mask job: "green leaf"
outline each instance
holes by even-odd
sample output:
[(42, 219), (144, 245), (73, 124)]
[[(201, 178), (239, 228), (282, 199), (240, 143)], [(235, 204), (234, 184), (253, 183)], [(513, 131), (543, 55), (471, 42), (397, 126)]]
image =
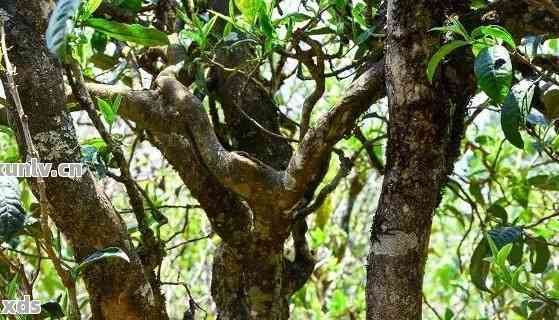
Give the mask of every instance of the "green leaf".
[(17, 297), (17, 291), (20, 286), (21, 280), (21, 278), (20, 273), (16, 273), (10, 281), (6, 289), (6, 294), (7, 298), (9, 298), (13, 299)]
[(482, 189), (482, 187), (478, 181), (474, 180), (472, 180), (469, 185), (469, 192), (473, 197), (476, 201), (478, 203), (482, 205), (485, 205), (485, 199), (482, 193), (481, 187)]
[(428, 64), (427, 71), (427, 76), (430, 82), (432, 82), (435, 72), (440, 62), (449, 54), (455, 49), (471, 44), (467, 41), (455, 40), (442, 46), (431, 58)]
[(544, 237), (540, 236), (536, 238), (527, 238), (526, 241), (530, 249), (530, 260), (532, 267), (531, 272), (536, 274), (544, 272), (547, 266), (550, 259), (550, 251), (547, 243)]
[(513, 247), (508, 258), (508, 260), (511, 265), (518, 266), (520, 265), (522, 261), (523, 249), (523, 242), (519, 241), (514, 241), (513, 243)]
[(245, 19), (249, 23), (254, 23), (256, 18), (260, 12), (261, 6), (266, 6), (263, 0), (234, 0), (235, 4)]
[(297, 23), (297, 22), (301, 22), (312, 19), (312, 17), (306, 14), (297, 12), (293, 12), (295, 13), (290, 13), (284, 16), (279, 19), (273, 20), (273, 24), (276, 25), (281, 25), (286, 24), (290, 21)]
[(118, 112), (120, 108), (123, 99), (122, 95), (118, 94), (114, 99), (112, 105), (112, 109), (115, 115), (119, 113)]
[(314, 29), (307, 32), (308, 35), (320, 35), (335, 34), (336, 32), (336, 31), (329, 27), (322, 27), (320, 28)]
[(99, 251), (97, 251), (90, 255), (86, 258), (77, 266), (71, 269), (70, 273), (74, 279), (77, 279), (83, 270), (94, 263), (105, 259), (114, 258), (118, 258), (124, 260), (129, 263), (130, 261), (128, 256), (122, 249), (115, 247), (109, 247)]
[[(525, 270), (524, 269), (523, 267), (518, 267), (512, 272), (511, 277), (510, 286), (514, 289), (520, 292), (523, 292), (524, 290), (519, 281), (520, 273)], [(510, 258), (509, 256), (509, 260), (510, 262)]]
[(499, 251), (495, 259), (495, 263), (500, 267), (502, 271), (506, 271), (507, 270), (506, 265), (505, 263), (513, 247), (513, 243), (508, 243), (508, 244), (502, 247)]
[(549, 88), (545, 89), (543, 96), (543, 102), (545, 107), (544, 114), (549, 121), (553, 121), (559, 118), (559, 86), (555, 85), (551, 85)]
[(455, 18), (451, 18), (450, 20), (450, 24), (446, 26), (441, 27), (437, 27), (430, 29), (430, 31), (434, 31), (449, 32), (458, 34), (462, 36), (465, 40), (469, 41), (471, 38), (468, 34), (466, 29), (464, 27), (459, 21), (459, 20)]
[(78, 37), (74, 39), (71, 43), (71, 54), (74, 59), (78, 62), (83, 69), (86, 69), (88, 63), (90, 59), (94, 54), (92, 46), (91, 41), (93, 35), (93, 31), (89, 28), (87, 31), (83, 31), (79, 32)]
[(260, 6), (259, 21), (259, 25), (262, 32), (266, 37), (266, 51), (269, 52), (271, 51), (273, 43), (273, 39), (277, 37), (276, 36), (275, 29), (273, 25), (266, 6)]
[(85, 21), (85, 24), (117, 40), (136, 43), (147, 47), (154, 46), (161, 46), (168, 45), (169, 41), (166, 34), (154, 28), (145, 27), (138, 24), (126, 24), (112, 21), (100, 18), (90, 18)]
[(542, 46), (541, 53), (542, 55), (559, 56), (559, 38), (554, 38), (556, 39), (549, 39), (545, 41), (544, 42)]
[(487, 39), (483, 40), (485, 41), (478, 40), (472, 41), (472, 52), (474, 55), (474, 57), (477, 57), (481, 51), (482, 50), (486, 48), (494, 46), (496, 43)]
[(502, 103), (509, 92), (512, 81), (512, 66), (509, 53), (505, 47), (498, 45), (494, 46), (488, 47), (481, 50), (475, 61), (474, 70), (480, 88), (491, 98), (498, 103)]
[(446, 307), (443, 319), (446, 320), (452, 320), (454, 317), (454, 313), (451, 309), (447, 308)]
[(489, 273), (490, 268), (490, 264), (484, 259), (490, 255), (490, 250), (486, 239), (482, 239), (476, 247), (470, 260), (469, 272), (473, 284), (479, 289), (485, 291), (489, 291), (486, 285), (486, 280)]
[(97, 98), (97, 105), (102, 114), (104, 118), (110, 126), (113, 124), (116, 117), (116, 115), (114, 112), (113, 106), (108, 102), (101, 98)]
[(506, 223), (508, 218), (507, 212), (506, 211), (503, 207), (498, 204), (493, 203), (487, 210), (487, 212), (491, 214), (492, 217), (498, 218), (503, 222), (501, 223)]
[(373, 26), (362, 32), (355, 40), (355, 44), (359, 46), (369, 40), (370, 37), (371, 39), (371, 36), (375, 35), (376, 26)]
[(21, 199), (21, 193), (17, 178), (6, 176), (0, 176), (0, 243), (8, 241), (18, 234), (18, 232), (24, 228), (25, 218), (25, 211), (22, 206), (20, 199)]
[(203, 33), (206, 38), (208, 37), (216, 22), (218, 17), (217, 16), (213, 16), (203, 27), (202, 29)]
[(334, 315), (339, 315), (343, 313), (348, 307), (348, 298), (344, 291), (340, 289), (336, 289), (338, 290), (335, 290), (331, 299), (329, 305), (330, 312)]
[(487, 0), (471, 0), (471, 4), (472, 9), (476, 10), (484, 8), (487, 6)]
[(558, 175), (554, 176), (548, 175), (539, 175), (529, 178), (527, 181), (529, 185), (543, 190), (558, 191), (559, 191), (559, 177)]
[(475, 29), (471, 32), (471, 36), (476, 39), (489, 36), (502, 41), (507, 44), (514, 49), (516, 46), (513, 38), (511, 34), (504, 28), (500, 26), (496, 25), (490, 25), (486, 26), (481, 26)]
[(103, 0), (87, 0), (82, 7), (82, 9), (80, 13), (80, 17), (78, 17), (82, 20), (85, 20), (89, 18), (98, 8), (101, 4)]
[(332, 197), (328, 196), (320, 208), (316, 211), (316, 215), (315, 222), (317, 227), (321, 229), (325, 229), (323, 228), (329, 223), (331, 216), (331, 214), (335, 211), (332, 205)]
[(532, 101), (534, 93), (535, 84), (532, 82), (527, 80), (523, 80), (512, 87), (504, 102), (501, 112), (501, 128), (507, 140), (519, 149), (524, 149), (524, 143), (520, 134), (519, 130), (525, 125)]
[(80, 0), (59, 0), (50, 18), (46, 33), (46, 44), (50, 52), (60, 58), (64, 58), (66, 55), (68, 36), (72, 33), (74, 25), (74, 19), (80, 5)]

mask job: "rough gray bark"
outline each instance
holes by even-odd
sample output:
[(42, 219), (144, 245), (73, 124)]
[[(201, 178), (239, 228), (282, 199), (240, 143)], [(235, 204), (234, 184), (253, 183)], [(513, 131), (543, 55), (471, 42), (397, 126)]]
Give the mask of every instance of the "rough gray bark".
[[(154, 293), (146, 278), (141, 262), (132, 245), (122, 220), (116, 213), (109, 200), (98, 187), (91, 172), (87, 172), (82, 178), (46, 178), (48, 200), (53, 208), (51, 217), (69, 241), (75, 252), (76, 259), (80, 261), (95, 251), (111, 246), (120, 247), (127, 252), (131, 260), (130, 264), (118, 260), (96, 265), (86, 270), (84, 279), (89, 293), (93, 319), (99, 320), (112, 319), (122, 320), (151, 319), (168, 319), (163, 306), (156, 306), (154, 302)], [(6, 26), (8, 45), (13, 47), (9, 53), (17, 69), (16, 79), (25, 111), (28, 116), (31, 134), (43, 162), (50, 162), (56, 165), (63, 162), (80, 162), (81, 158), (79, 146), (71, 117), (66, 109), (62, 74), (60, 66), (50, 55), (45, 47), (42, 35), (45, 31), (49, 5), (45, 1), (20, 1), (10, 0), (0, 2), (0, 8), (8, 12), (9, 16)], [(23, 139), (19, 138), (18, 143), (23, 153), (25, 148)]]
[(421, 319), (422, 299), (422, 282), (427, 254), (433, 212), (440, 202), (442, 189), (457, 157), (462, 134), (465, 109), (469, 94), (473, 93), (471, 86), (467, 86), (469, 79), (467, 70), (457, 70), (448, 65), (436, 84), (432, 85), (428, 82), (425, 72), (427, 64), (439, 41), (438, 35), (426, 32), (432, 27), (443, 24), (445, 13), (452, 13), (465, 3), (446, 1), (392, 0), (388, 2), (386, 51), (385, 61), (390, 124), (386, 160), (386, 167), (382, 191), (371, 232), (371, 251), (368, 260), (367, 297), (367, 320)]

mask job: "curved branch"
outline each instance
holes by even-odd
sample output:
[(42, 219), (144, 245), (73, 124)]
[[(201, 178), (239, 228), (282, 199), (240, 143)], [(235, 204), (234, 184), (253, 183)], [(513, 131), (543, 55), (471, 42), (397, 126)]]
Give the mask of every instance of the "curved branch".
[(189, 137), (195, 142), (196, 149), (204, 164), (209, 170), (223, 185), (250, 201), (256, 198), (263, 198), (272, 199), (282, 186), (280, 173), (263, 163), (244, 154), (227, 151), (220, 143), (212, 127), (209, 119), (199, 100), (188, 91), (186, 87), (172, 77), (164, 74), (156, 80), (159, 89), (153, 90), (134, 91), (126, 87), (95, 84), (88, 84), (88, 88), (94, 96), (109, 97), (119, 94), (124, 98), (118, 113), (151, 131), (170, 134), (175, 133)]
[(384, 85), (384, 62), (379, 62), (374, 64), (354, 82), (348, 93), (337, 106), (321, 117), (316, 127), (308, 131), (292, 158), (287, 169), (284, 173), (283, 181), (288, 203), (292, 206), (298, 201), (309, 183), (314, 180), (321, 170), (323, 159), (331, 152), (334, 145), (351, 131), (355, 125), (356, 120), (376, 101), (385, 96), (386, 89)]

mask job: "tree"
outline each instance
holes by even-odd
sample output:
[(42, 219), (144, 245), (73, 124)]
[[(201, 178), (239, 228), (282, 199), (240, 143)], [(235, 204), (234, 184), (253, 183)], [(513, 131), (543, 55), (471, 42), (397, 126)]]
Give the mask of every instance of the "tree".
[[(7, 243), (24, 237), (34, 263), (40, 264), (44, 252), (63, 287), (66, 303), (57, 302), (47, 312), (63, 312), (72, 320), (91, 314), (93, 319), (176, 319), (164, 287), (184, 287), (188, 306), (181, 317), (191, 320), (204, 309), (194, 299), (188, 281), (165, 280), (172, 250), (211, 237), (216, 243), (211, 274), (211, 293), (218, 319), (288, 319), (291, 306), (319, 269), (314, 230), (322, 229), (336, 211), (331, 205), (347, 177), (352, 180), (341, 230), (350, 235), (354, 206), (367, 183), (370, 168), (384, 177), (371, 231), (366, 285), (367, 319), (421, 319), (423, 306), (423, 282), (435, 210), (456, 210), (462, 198), (478, 216), (481, 239), (473, 251), (469, 273), (476, 288), (488, 290), (485, 280), (491, 273), (495, 290), (505, 288), (543, 302), (534, 308), (549, 318), (557, 310), (557, 297), (517, 280), (522, 270), (513, 273), (504, 262), (516, 246), (526, 243), (537, 272), (548, 265), (548, 239), (528, 231), (552, 218), (545, 213), (509, 222), (506, 218), (507, 194), (492, 187), (511, 177), (496, 169), (505, 139), (494, 154), (484, 151), (497, 143), (482, 144), (464, 137), (466, 130), (485, 109), (497, 108), (507, 146), (522, 148), (533, 140), (552, 164), (557, 162), (554, 140), (546, 137), (553, 126), (554, 59), (557, 54), (557, 39), (537, 40), (524, 34), (558, 33), (550, 18), (559, 12), (552, 1), (542, 1), (544, 8), (525, 10), (525, 3), (452, 1), (321, 1), (300, 3), (257, 1), (116, 1), (88, 0), (30, 1), (8, 0), (0, 4), (2, 24), (3, 82), (8, 92), (0, 120), (10, 126), (20, 151), (13, 161), (26, 161), (35, 156), (48, 163), (85, 163), (89, 170), (79, 178), (48, 177), (26, 179), (36, 199), (27, 205), (19, 192), (7, 193), (0, 237)], [(175, 197), (196, 200), (196, 205), (165, 205), (172, 193), (163, 175), (158, 183), (137, 179), (135, 151), (144, 141), (160, 152), (189, 192), (174, 189)], [(0, 260), (9, 267), (4, 278), (15, 280), (20, 291), (34, 296), (34, 280), (22, 269), (16, 242), (8, 244)], [(490, 177), (453, 180), (454, 164), (471, 150), (482, 150), (474, 159), (494, 164), (483, 169)], [(212, 229), (209, 235), (176, 243), (189, 226), (189, 210), (202, 209)], [(328, 317), (357, 317), (341, 294), (334, 294)], [(84, 140), (76, 116), (85, 116), (96, 137)], [(555, 177), (529, 178), (519, 178), (555, 191)], [(504, 212), (505, 220), (498, 224), (482, 218), (480, 213)], [(548, 123), (530, 123), (529, 113), (539, 109)], [(307, 90), (298, 99), (285, 96), (294, 84)], [(121, 189), (125, 200), (107, 192), (111, 180)], [(83, 275), (90, 308), (84, 307), (79, 278)], [(488, 99), (485, 103), (474, 102), (479, 88)], [(332, 100), (333, 85), (346, 87)], [(334, 251), (341, 261), (348, 243)], [(22, 223), (25, 210), (36, 218)], [(382, 111), (382, 98), (387, 97), (387, 112)], [(506, 199), (501, 202), (490, 201), (498, 194)], [(373, 200), (367, 199), (367, 210), (374, 208)], [(474, 227), (472, 218), (464, 240)], [(185, 209), (170, 214), (162, 209)], [(386, 151), (376, 146), (386, 140)]]
[[(438, 35), (422, 32), (444, 22), (445, 14), (453, 13), (468, 6), (468, 2), (449, 2), (447, 7), (444, 1), (438, 4), (439, 8), (434, 11), (429, 2), (407, 1), (391, 1), (387, 8), (386, 71), (390, 123), (386, 161), (385, 178), (372, 230), (371, 253), (369, 257), (367, 297), (368, 305), (368, 319), (417, 319), (421, 318), (422, 298), (422, 283), (433, 213), (441, 199), (441, 191), (459, 153), (460, 140), (463, 133), (465, 109), (476, 88), (467, 82), (467, 70), (450, 69), (465, 67), (449, 65), (445, 72), (444, 80), (431, 84), (423, 72), (417, 70), (426, 70), (429, 59), (433, 54), (433, 44), (438, 42)], [(420, 21), (414, 16), (422, 16)]]

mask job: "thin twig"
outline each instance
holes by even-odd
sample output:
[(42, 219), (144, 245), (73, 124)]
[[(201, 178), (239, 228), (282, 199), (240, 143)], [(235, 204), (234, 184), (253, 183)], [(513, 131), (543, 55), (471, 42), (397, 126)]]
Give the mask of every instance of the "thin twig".
[(434, 307), (430, 304), (426, 298), (425, 294), (423, 293), (422, 292), (423, 300), (425, 304), (433, 313), (439, 320), (442, 320), (443, 318), (441, 316)]
[(541, 224), (547, 221), (548, 220), (552, 219), (556, 217), (559, 217), (559, 212), (557, 212), (553, 214), (542, 218), (536, 222), (528, 225), (524, 226), (525, 229), (529, 229)]
[(166, 248), (166, 251), (169, 251), (180, 247), (188, 244), (196, 242), (201, 240), (208, 239), (212, 237), (213, 233), (210, 233), (210, 234), (200, 237), (184, 241), (170, 247)]
[(297, 211), (294, 216), (294, 221), (305, 218), (309, 215), (314, 212), (322, 206), (324, 202), (327, 198), (337, 187), (343, 178), (347, 177), (351, 170), (353, 166), (353, 162), (360, 152), (359, 150), (351, 159), (347, 158), (340, 151), (338, 154), (340, 161), (340, 168), (337, 174), (330, 183), (321, 189), (314, 202), (310, 205), (302, 208)]

